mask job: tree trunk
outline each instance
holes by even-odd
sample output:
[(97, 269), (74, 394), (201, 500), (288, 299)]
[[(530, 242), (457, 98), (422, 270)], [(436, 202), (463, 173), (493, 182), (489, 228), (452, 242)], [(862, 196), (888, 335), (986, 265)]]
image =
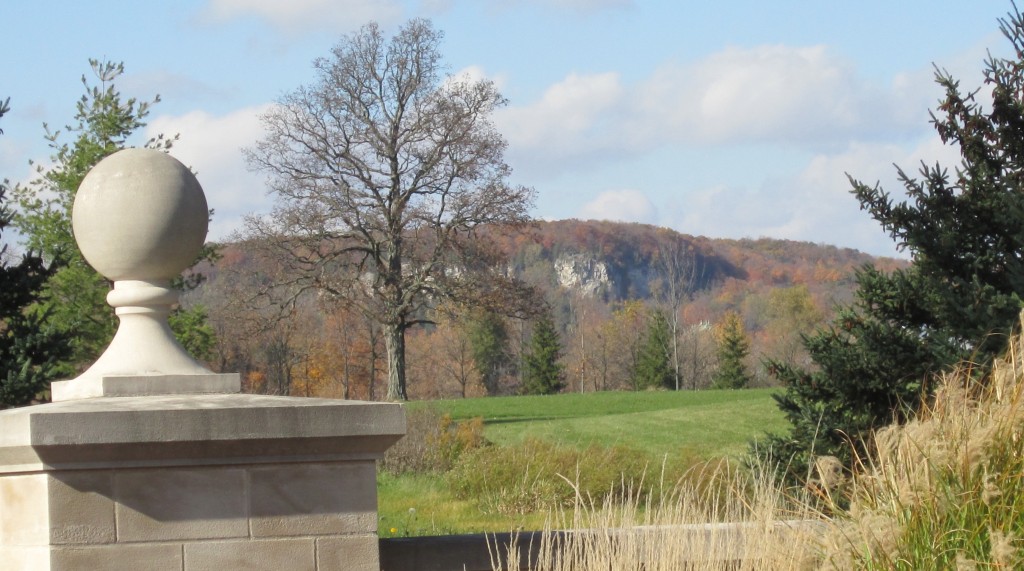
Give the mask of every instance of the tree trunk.
[(672, 346), (672, 359), (675, 390), (679, 392), (681, 383), (679, 351), (679, 326), (678, 307), (674, 312), (674, 316), (671, 322)]
[(350, 400), (350, 384), (351, 380), (350, 371), (350, 357), (347, 353), (344, 358), (343, 377), (343, 400)]
[(387, 401), (407, 401), (405, 366), (405, 329), (399, 324), (384, 324), (385, 345), (387, 354), (388, 364)]

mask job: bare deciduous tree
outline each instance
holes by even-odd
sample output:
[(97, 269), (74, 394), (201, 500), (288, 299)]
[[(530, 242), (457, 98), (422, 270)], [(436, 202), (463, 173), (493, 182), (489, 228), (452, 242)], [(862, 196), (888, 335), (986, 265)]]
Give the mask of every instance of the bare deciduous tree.
[(681, 389), (680, 328), (680, 310), (693, 294), (703, 276), (704, 269), (693, 246), (684, 237), (671, 233), (664, 233), (658, 244), (656, 263), (661, 277), (655, 285), (655, 296), (665, 309), (671, 332), (671, 348), (675, 390)]
[(506, 102), (491, 81), (446, 75), (438, 47), (443, 34), (425, 20), (412, 20), (387, 39), (374, 23), (343, 39), (332, 51), (332, 57), (315, 60), (316, 81), (284, 96), (262, 119), (266, 135), (245, 153), (251, 167), (268, 175), (270, 190), (278, 198), (270, 216), (249, 219), (248, 233), (279, 253), (288, 265), (288, 283), (274, 284), (291, 296), (311, 288), (330, 299), (351, 306), (382, 325), (388, 357), (388, 399), (406, 400), (405, 331), (424, 320), (427, 304), (450, 298), (491, 307), (519, 298), (526, 288), (500, 275), (497, 255), (477, 231), (481, 226), (519, 225), (528, 221), (534, 190), (509, 184), (510, 167), (504, 162), (505, 141), (491, 122), (492, 113)]

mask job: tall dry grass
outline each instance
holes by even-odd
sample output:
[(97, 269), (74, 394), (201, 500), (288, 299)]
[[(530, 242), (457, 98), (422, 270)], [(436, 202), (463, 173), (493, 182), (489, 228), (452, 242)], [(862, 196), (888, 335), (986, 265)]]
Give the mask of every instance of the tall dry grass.
[[(632, 570), (659, 571), (704, 569), (723, 570), (812, 569), (820, 559), (821, 526), (826, 525), (820, 511), (808, 508), (814, 503), (807, 497), (794, 498), (774, 476), (774, 470), (757, 471), (757, 478), (733, 465), (709, 467), (714, 472), (688, 477), (679, 487), (659, 482), (657, 486), (672, 490), (667, 493), (631, 494), (633, 498), (648, 498), (644, 501), (617, 502), (611, 495), (599, 504), (578, 493), (573, 508), (555, 511), (542, 535), (535, 561), (522, 561), (523, 554), (531, 551), (517, 544), (492, 546), (492, 565), (496, 571), (517, 570), (524, 566), (539, 571), (598, 570)], [(566, 484), (579, 491), (580, 487), (566, 479)]]
[(851, 506), (837, 518), (828, 539), (829, 569), (1018, 569), (1024, 566), (1024, 369), (1024, 340), (1018, 335), (1012, 339), (1005, 355), (983, 374), (966, 366), (943, 376), (932, 403), (907, 424), (885, 428), (875, 435), (875, 454), (862, 463), (846, 491)]
[[(908, 424), (887, 427), (876, 434), (874, 456), (862, 459), (850, 477), (832, 459), (822, 458), (815, 464), (817, 473), (806, 488), (794, 490), (775, 478), (775, 469), (743, 471), (731, 465), (707, 478), (688, 478), (669, 493), (647, 495), (648, 501), (595, 503), (578, 493), (572, 508), (556, 511), (543, 535), (537, 559), (528, 564), (539, 571), (597, 570), (610, 571), (643, 569), (647, 571), (687, 570), (900, 569), (1008, 570), (1024, 568), (1024, 339), (1014, 337), (1005, 355), (983, 373), (964, 366), (943, 376), (932, 402)], [(521, 550), (496, 545), (492, 551), (494, 570), (519, 569)], [(711, 481), (714, 485), (691, 485)]]

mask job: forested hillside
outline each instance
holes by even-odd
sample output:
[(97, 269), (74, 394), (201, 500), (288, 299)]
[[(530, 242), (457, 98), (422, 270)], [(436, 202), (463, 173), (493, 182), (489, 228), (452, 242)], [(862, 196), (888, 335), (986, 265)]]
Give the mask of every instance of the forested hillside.
[[(857, 251), (824, 245), (769, 239), (724, 240), (690, 236), (648, 225), (570, 220), (537, 223), (516, 234), (492, 236), (508, 259), (507, 271), (535, 287), (537, 308), (550, 308), (560, 339), (559, 361), (566, 391), (663, 388), (698, 389), (710, 386), (719, 360), (720, 324), (737, 315), (749, 348), (742, 357), (755, 387), (771, 382), (760, 365), (764, 356), (806, 364), (799, 335), (827, 323), (835, 303), (850, 299), (854, 270), (868, 262), (886, 270), (904, 265), (903, 261), (875, 258)], [(218, 337), (213, 368), (241, 372), (250, 391), (369, 399), (382, 398), (383, 350), (379, 326), (323, 296), (305, 295), (289, 307), (272, 306), (259, 296), (262, 283), (288, 278), (243, 243), (224, 244), (218, 263), (200, 269), (209, 279), (186, 299), (187, 304), (205, 306)], [(432, 322), (408, 331), (409, 394), (413, 399), (520, 393), (534, 319), (514, 319), (476, 309), (441, 305), (424, 318)], [(668, 370), (652, 378), (650, 360), (663, 358)]]

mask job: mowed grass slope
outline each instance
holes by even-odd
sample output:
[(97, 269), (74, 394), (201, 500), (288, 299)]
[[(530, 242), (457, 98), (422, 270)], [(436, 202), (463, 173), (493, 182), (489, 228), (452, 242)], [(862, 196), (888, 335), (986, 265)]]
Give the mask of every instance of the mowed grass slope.
[(735, 390), (608, 392), (448, 400), (411, 404), (411, 406), (434, 406), (458, 420), (479, 417), (484, 418), (486, 438), (499, 446), (536, 438), (584, 448), (588, 446), (623, 446), (658, 456), (683, 452), (708, 458), (744, 454), (751, 440), (768, 431), (782, 431), (788, 426), (771, 396), (774, 389)]

